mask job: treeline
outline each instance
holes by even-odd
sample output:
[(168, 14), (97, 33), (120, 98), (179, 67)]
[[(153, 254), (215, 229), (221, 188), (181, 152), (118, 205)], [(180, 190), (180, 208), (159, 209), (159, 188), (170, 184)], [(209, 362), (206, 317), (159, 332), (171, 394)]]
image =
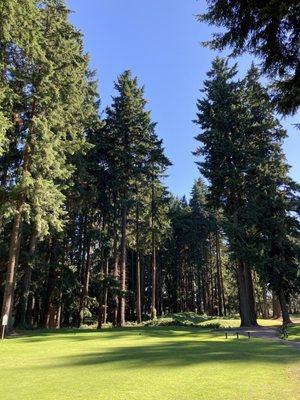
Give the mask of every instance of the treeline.
[(228, 241), (228, 250), (236, 272), (238, 287), (240, 312), (242, 325), (256, 325), (257, 311), (252, 273), (256, 272), (262, 285), (266, 285), (279, 299), (284, 323), (289, 323), (288, 305), (289, 299), (299, 293), (299, 186), (288, 175), (289, 167), (286, 162), (282, 149), (282, 141), (288, 135), (274, 115), (274, 106), (267, 91), (260, 83), (258, 70), (253, 64), (243, 80), (236, 80), (237, 66), (230, 67), (226, 60), (217, 58), (213, 63), (207, 79), (204, 81), (203, 96), (197, 103), (198, 111), (196, 122), (202, 130), (196, 138), (200, 145), (195, 154), (202, 157), (199, 163), (200, 171), (209, 183), (208, 199), (210, 206), (221, 213), (221, 226)]
[(100, 329), (107, 322), (123, 327), (127, 321), (141, 321), (171, 312), (190, 311), (222, 316), (240, 313), (243, 325), (254, 325), (258, 314), (265, 317), (278, 315), (279, 303), (285, 323), (289, 321), (288, 311), (299, 311), (299, 237), (297, 184), (290, 179), (281, 146), (286, 133), (274, 116), (274, 107), (265, 88), (260, 84), (257, 70), (253, 65), (244, 79), (236, 80), (236, 68), (230, 68), (226, 60), (216, 59), (204, 85), (203, 96), (198, 103), (197, 123), (201, 128), (196, 156), (200, 155), (199, 168), (207, 183), (199, 179), (193, 186), (190, 201), (173, 197), (164, 185), (164, 176), (171, 163), (165, 155), (162, 142), (158, 137), (144, 95), (144, 90), (128, 70), (118, 77), (112, 102), (100, 119), (97, 85), (83, 49), (82, 36), (69, 21), (69, 13), (63, 0), (25, 1), (21, 8), (15, 0), (6, 0), (0, 4), (0, 124), (0, 272), (2, 316), (8, 314), (10, 326), (25, 328), (71, 326), (97, 322)]

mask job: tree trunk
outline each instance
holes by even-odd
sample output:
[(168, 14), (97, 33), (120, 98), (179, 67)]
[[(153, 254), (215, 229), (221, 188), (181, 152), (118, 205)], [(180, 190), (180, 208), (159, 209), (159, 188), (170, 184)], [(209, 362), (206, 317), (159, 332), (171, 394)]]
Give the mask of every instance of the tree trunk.
[(221, 268), (220, 249), (219, 236), (217, 232), (216, 237), (216, 257), (217, 281), (217, 290), (218, 310), (218, 314), (219, 316), (223, 316), (223, 312), (222, 295), (221, 273)]
[[(115, 235), (114, 246), (114, 276), (117, 280), (119, 277), (119, 262), (118, 245), (116, 236)], [(112, 310), (113, 315), (113, 325), (114, 327), (117, 326), (118, 320), (118, 296), (116, 295), (114, 295), (113, 300), (113, 307), (112, 305), (113, 311)]]
[[(5, 314), (8, 314), (8, 329), (12, 328), (12, 317), (16, 272), (20, 250), (21, 237), (22, 231), (22, 216), (24, 200), (24, 194), (21, 193), (20, 197), (17, 203), (16, 212), (14, 219), (10, 241), (9, 255), (9, 259), (7, 267), (5, 287), (2, 308), (2, 319)], [(23, 161), (23, 175), (28, 171), (30, 162), (30, 157), (32, 142), (33, 128), (33, 124), (30, 124), (28, 135), (24, 150)], [(36, 105), (34, 100), (33, 102), (32, 109), (32, 118), (35, 114), (35, 109)]]
[(136, 213), (136, 313), (137, 323), (141, 323), (142, 319), (141, 312), (141, 272), (140, 251), (140, 242), (139, 221), (139, 207), (137, 204)]
[(262, 284), (262, 317), (266, 319), (269, 318), (268, 302), (267, 299), (267, 289), (266, 284), (264, 281)]
[(43, 304), (43, 313), (41, 322), (42, 326), (42, 327), (47, 328), (49, 327), (49, 323), (51, 307), (51, 300), (54, 288), (55, 288), (55, 284), (56, 274), (55, 272), (57, 259), (57, 246), (56, 239), (57, 238), (53, 237), (51, 246), (51, 250), (49, 264), (49, 269), (48, 278), (46, 286), (46, 292)]
[[(105, 291), (104, 287), (102, 287), (100, 293), (98, 303), (99, 303), (98, 320), (98, 324), (97, 329), (102, 329), (102, 327), (105, 317)], [(107, 267), (108, 269), (108, 263), (107, 265), (108, 260), (107, 258), (105, 266), (105, 271)], [(102, 266), (101, 267), (101, 273), (103, 270), (103, 262), (101, 262)]]
[(273, 318), (275, 319), (279, 319), (281, 316), (281, 309), (279, 300), (277, 295), (276, 295), (274, 291), (272, 294), (273, 300)]
[(90, 270), (90, 256), (91, 246), (89, 241), (87, 248), (86, 254), (86, 258), (83, 262), (83, 275), (82, 279), (83, 279), (82, 283), (82, 287), (80, 299), (79, 320), (80, 321), (79, 326), (83, 323), (83, 318), (84, 310), (86, 306), (86, 302), (89, 290)]
[(250, 312), (251, 322), (253, 326), (257, 326), (257, 316), (255, 300), (254, 288), (252, 274), (251, 269), (246, 263), (245, 268), (245, 280), (246, 284), (247, 294), (249, 301), (249, 308)]
[(225, 295), (224, 283), (223, 276), (222, 268), (222, 264), (221, 263), (220, 274), (221, 286), (222, 296), (224, 312), (224, 316), (228, 315), (227, 314), (226, 308)]
[(125, 324), (125, 307), (126, 303), (124, 295), (126, 290), (126, 271), (127, 251), (126, 247), (127, 215), (127, 191), (125, 190), (122, 207), (121, 224), (121, 281), (121, 288), (122, 294), (120, 297), (119, 320), (119, 324), (122, 328)]
[(282, 314), (283, 325), (291, 324), (292, 322), (289, 315), (288, 307), (285, 295), (283, 289), (280, 289), (278, 295), (279, 300)]
[(151, 319), (155, 319), (156, 317), (156, 273), (157, 269), (156, 262), (156, 239), (154, 229), (152, 229), (152, 276), (151, 274), (152, 279), (152, 283), (151, 302)]
[(10, 242), (9, 254), (9, 258), (6, 275), (6, 279), (5, 286), (2, 309), (2, 319), (5, 314), (8, 315), (8, 327), (10, 328), (12, 325), (12, 313), (15, 284), (16, 271), (18, 260), (19, 255), (21, 238), (22, 230), (22, 222), (21, 207), (20, 205), (14, 219), (12, 231)]
[[(103, 324), (105, 324), (107, 323), (107, 319), (108, 297), (108, 289), (107, 285), (105, 285), (104, 296), (104, 300), (103, 309), (104, 307), (103, 314)], [(109, 273), (109, 260), (107, 257), (106, 261), (105, 272), (105, 279), (107, 280)]]
[(26, 312), (25, 320), (28, 327), (32, 328), (34, 325), (34, 320), (33, 315), (34, 317), (34, 312), (35, 304), (36, 300), (33, 293), (31, 292), (29, 292), (28, 298), (28, 302)]
[(152, 289), (151, 296), (151, 319), (155, 319), (156, 317), (156, 268), (157, 270), (156, 261), (156, 236), (154, 222), (154, 215), (155, 211), (154, 208), (155, 194), (154, 187), (154, 183), (152, 183), (152, 194), (151, 215), (151, 219), (152, 241), (152, 255), (151, 272), (151, 276), (152, 280), (151, 285)]
[(199, 265), (198, 264), (197, 273), (197, 313), (201, 314), (205, 312), (203, 310), (202, 307), (202, 300), (203, 284), (201, 284), (201, 273)]
[(28, 256), (29, 260), (26, 262), (24, 275), (23, 280), (22, 294), (21, 295), (19, 309), (19, 313), (18, 311), (19, 317), (17, 323), (18, 327), (25, 328), (31, 327), (31, 318), (27, 320), (28, 313), (27, 313), (29, 293), (30, 293), (30, 286), (33, 267), (32, 258), (34, 255), (36, 249), (37, 241), (38, 236), (36, 231), (34, 231), (31, 236), (30, 240)]
[(254, 297), (252, 280), (250, 268), (246, 266), (244, 262), (240, 260), (237, 267), (238, 284), (239, 290), (240, 315), (241, 319), (241, 327), (245, 326), (248, 327), (253, 326), (257, 326), (256, 315), (254, 305)]

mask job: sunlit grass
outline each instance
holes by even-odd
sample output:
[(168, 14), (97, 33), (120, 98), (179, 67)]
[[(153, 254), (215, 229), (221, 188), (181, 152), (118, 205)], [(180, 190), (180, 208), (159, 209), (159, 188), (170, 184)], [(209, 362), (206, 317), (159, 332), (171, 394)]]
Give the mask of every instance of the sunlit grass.
[(290, 400), (298, 400), (300, 360), (300, 354), (288, 346), (277, 342), (243, 337), (238, 340), (231, 334), (226, 341), (224, 334), (195, 327), (153, 327), (149, 328), (108, 329), (101, 332), (87, 330), (35, 332), (23, 336), (12, 338), (0, 343), (0, 362), (2, 366), (0, 376), (1, 400), (99, 400), (150, 400), (154, 399), (171, 400), (270, 400), (286, 398)]
[(292, 326), (288, 327), (288, 340), (295, 341), (299, 341), (300, 343), (300, 325), (296, 325), (298, 326)]

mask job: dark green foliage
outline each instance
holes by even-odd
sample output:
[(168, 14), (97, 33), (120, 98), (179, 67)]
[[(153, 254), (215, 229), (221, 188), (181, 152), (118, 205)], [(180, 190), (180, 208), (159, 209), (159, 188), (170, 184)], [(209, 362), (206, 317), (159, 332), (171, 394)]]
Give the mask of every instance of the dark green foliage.
[[(199, 321), (209, 319), (206, 315), (236, 314), (246, 298), (249, 318), (241, 323), (255, 323), (254, 296), (248, 296), (255, 285), (259, 313), (269, 314), (271, 292), (280, 299), (284, 318), (288, 318), (287, 300), (297, 310), (297, 295), (299, 287), (299, 264), (298, 187), (288, 176), (288, 170), (280, 145), (286, 134), (274, 116), (274, 110), (266, 90), (260, 85), (257, 69), (253, 65), (242, 81), (235, 80), (236, 67), (230, 68), (226, 60), (216, 59), (204, 85), (204, 96), (198, 103), (197, 123), (202, 127), (197, 139), (201, 144), (196, 153), (202, 157), (199, 167), (206, 181), (198, 180), (193, 185), (190, 200), (174, 198), (165, 187), (164, 180), (167, 169), (170, 165), (144, 97), (144, 90), (129, 70), (118, 77), (112, 102), (100, 120), (97, 84), (88, 64), (89, 58), (84, 52), (82, 34), (69, 22), (69, 12), (63, 0), (25, 1), (3, 0), (0, 5), (0, 201), (0, 261), (2, 314), (7, 313), (17, 328), (73, 326), (97, 323), (99, 330), (104, 324), (123, 325), (161, 317), (167, 313), (187, 312), (173, 317), (178, 324), (185, 324), (185, 315)], [(235, 284), (238, 276), (240, 288)]]
[[(198, 102), (197, 124), (201, 125), (202, 131), (196, 138), (202, 145), (194, 154), (203, 156), (204, 160), (199, 163), (201, 172), (209, 181), (209, 201), (212, 206), (224, 209), (223, 227), (229, 240), (232, 257), (236, 260), (240, 289), (240, 303), (244, 300), (247, 292), (252, 291), (251, 273), (247, 272), (247, 268), (255, 268), (268, 283), (271, 289), (277, 291), (280, 286), (285, 296), (289, 297), (289, 290), (294, 293), (299, 268), (294, 240), (297, 229), (297, 221), (291, 213), (291, 204), (295, 203), (294, 191), (298, 188), (287, 176), (288, 167), (285, 162), (281, 147), (281, 143), (286, 134), (274, 116), (274, 110), (266, 90), (261, 86), (257, 69), (253, 65), (244, 80), (235, 82), (236, 67), (230, 68), (227, 61), (216, 58), (208, 75), (209, 79), (204, 84), (205, 97)], [(249, 299), (249, 314), (253, 303), (253, 293)], [(250, 285), (250, 289), (242, 288), (242, 284)], [(248, 276), (243, 284), (245, 274)], [(278, 281), (275, 289), (274, 281)], [(275, 249), (271, 250), (275, 244)]]
[(296, 112), (300, 102), (300, 95), (299, 91), (300, 83), (299, 46), (300, 5), (297, 0), (274, 0), (263, 1), (259, 0), (249, 1), (223, 0), (208, 0), (208, 9), (206, 13), (199, 16), (199, 20), (221, 28), (225, 28), (225, 32), (216, 33), (211, 41), (207, 43), (212, 49), (223, 49), (230, 46), (233, 50), (232, 55), (236, 56), (248, 51), (262, 60), (262, 71), (270, 76), (274, 81), (275, 99), (281, 112), (285, 114), (292, 114)]

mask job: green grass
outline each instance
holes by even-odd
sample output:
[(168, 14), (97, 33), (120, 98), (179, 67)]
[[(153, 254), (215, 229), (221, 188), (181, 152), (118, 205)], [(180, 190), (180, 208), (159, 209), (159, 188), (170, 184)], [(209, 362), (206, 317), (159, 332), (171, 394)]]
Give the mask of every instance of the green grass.
[(292, 326), (288, 327), (288, 340), (295, 341), (296, 341), (300, 342), (300, 325), (296, 325), (298, 326)]
[(1, 400), (153, 400), (269, 400), (284, 399), (299, 400), (300, 353), (286, 345), (277, 342), (243, 338), (238, 340), (231, 336), (226, 341), (222, 333), (192, 327), (153, 327), (149, 328), (106, 329), (101, 333), (89, 330), (38, 332), (12, 338), (0, 343), (0, 376)]

